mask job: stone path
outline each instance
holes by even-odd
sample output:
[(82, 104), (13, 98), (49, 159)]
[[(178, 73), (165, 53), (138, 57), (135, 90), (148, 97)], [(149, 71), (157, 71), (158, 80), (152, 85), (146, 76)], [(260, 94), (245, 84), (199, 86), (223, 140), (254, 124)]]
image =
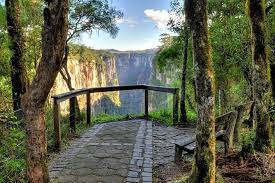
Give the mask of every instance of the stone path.
[[(175, 151), (174, 142), (177, 140), (181, 140), (179, 139), (185, 140), (195, 135), (195, 128), (189, 128), (177, 129), (173, 127), (168, 127), (161, 125), (157, 125), (156, 123), (153, 128), (153, 144), (154, 148), (153, 149), (154, 167), (156, 167), (164, 165), (174, 161), (174, 155)], [(195, 144), (191, 144), (190, 146), (194, 145)]]
[(49, 166), (51, 182), (70, 183), (70, 182), (79, 183), (83, 182), (88, 183), (98, 182), (109, 183), (132, 182), (152, 182), (152, 122), (148, 122), (141, 120), (131, 120), (133, 121), (119, 122), (96, 125), (82, 136), (82, 137), (73, 142), (71, 146), (67, 150), (52, 161), (54, 163)]
[(149, 121), (141, 120), (130, 120), (132, 121), (116, 122), (96, 125), (84, 134), (83, 134), (81, 138), (75, 140), (70, 146), (50, 163), (49, 168), (51, 182), (70, 183), (106, 183), (141, 182), (148, 183), (152, 182), (153, 168), (161, 166), (173, 162), (174, 158), (174, 146), (173, 141), (180, 139), (186, 139), (193, 135), (194, 135), (194, 129), (179, 129), (153, 124)]

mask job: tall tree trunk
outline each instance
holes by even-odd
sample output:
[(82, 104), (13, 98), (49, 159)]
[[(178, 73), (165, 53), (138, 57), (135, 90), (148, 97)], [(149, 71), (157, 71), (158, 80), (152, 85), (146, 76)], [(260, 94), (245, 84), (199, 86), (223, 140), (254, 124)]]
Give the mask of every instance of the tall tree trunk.
[(24, 64), (24, 41), (22, 28), (20, 22), (20, 11), (21, 9), (19, 0), (7, 0), (5, 1), (6, 11), (6, 16), (7, 20), (8, 32), (11, 42), (10, 46), (13, 53), (12, 52), (11, 63), (11, 76), (12, 88), (13, 106), (13, 110), (17, 110), (21, 108), (21, 96), (26, 92), (27, 84), (28, 86), (27, 77), (27, 73)]
[(270, 118), (268, 111), (269, 106), (271, 98), (270, 66), (267, 54), (266, 44), (265, 21), (265, 13), (264, 8), (265, 4), (265, 0), (247, 0), (248, 13), (250, 20), (252, 34), (252, 38), (253, 42), (252, 45), (253, 67), (253, 85), (255, 104), (254, 111), (255, 109), (254, 118), (257, 124), (256, 131), (256, 137), (254, 146), (257, 151), (265, 152), (271, 149), (271, 140), (272, 136)]
[(184, 32), (184, 53), (183, 66), (182, 70), (181, 91), (180, 108), (181, 113), (180, 114), (180, 121), (181, 123), (185, 123), (187, 122), (186, 107), (185, 103), (186, 95), (186, 72), (187, 68), (188, 54), (188, 44), (189, 36), (187, 24), (185, 21)]
[[(70, 91), (76, 90), (75, 89), (72, 84), (72, 81), (71, 76), (68, 69), (68, 64), (69, 50), (68, 41), (67, 39), (66, 43), (64, 55), (62, 62), (62, 67), (60, 71), (60, 73), (67, 86), (69, 90)], [(80, 119), (80, 109), (79, 104), (77, 98), (75, 98), (76, 102), (75, 100), (76, 119), (78, 122)]]
[(270, 67), (271, 65), (271, 75), (272, 89), (272, 94), (274, 102), (275, 100), (275, 64), (271, 64)]
[(26, 123), (27, 137), (26, 141), (27, 155), (27, 182), (36, 183), (44, 183), (49, 181), (47, 166), (47, 147), (45, 131), (44, 106), (50, 91), (61, 67), (62, 59), (64, 53), (65, 45), (68, 29), (68, 0), (45, 0), (46, 7), (44, 9), (44, 24), (42, 34), (42, 58), (31, 86), (22, 98), (24, 116)]
[(215, 181), (216, 168), (215, 163), (215, 146), (216, 142), (215, 135), (215, 120), (214, 105), (215, 101), (214, 90), (214, 80), (212, 64), (211, 58), (210, 47), (208, 37), (208, 14), (207, 16), (208, 8), (208, 4), (207, 0), (185, 0), (185, 10), (188, 21), (190, 26), (193, 43), (193, 55), (195, 66), (195, 77), (197, 97), (198, 113), (197, 127), (196, 134), (196, 147), (194, 157), (194, 162), (192, 172), (189, 178), (189, 182), (194, 183), (205, 183), (209, 182), (214, 183)]

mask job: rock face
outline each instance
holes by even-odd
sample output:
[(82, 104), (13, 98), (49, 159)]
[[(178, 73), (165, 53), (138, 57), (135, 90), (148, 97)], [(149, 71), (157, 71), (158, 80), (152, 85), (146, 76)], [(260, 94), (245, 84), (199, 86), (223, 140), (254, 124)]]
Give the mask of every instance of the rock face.
[[(115, 50), (110, 51), (115, 57), (116, 69), (118, 84), (121, 85), (149, 84), (152, 75), (153, 67), (153, 60), (156, 52), (155, 48), (151, 50), (137, 51), (120, 52), (122, 51), (113, 51)], [(103, 113), (124, 115), (129, 114), (141, 114), (144, 109), (144, 91), (120, 91), (119, 94), (120, 104), (119, 106), (115, 105), (110, 98), (104, 97), (96, 103), (98, 104), (93, 106), (97, 113)]]
[[(72, 86), (76, 89), (93, 87), (97, 87), (114, 85), (118, 85), (116, 70), (115, 61), (114, 57), (110, 57), (109, 59), (104, 62), (98, 62), (94, 60), (88, 61), (83, 60), (72, 57), (68, 62), (68, 68), (71, 78), (72, 82)], [(54, 86), (52, 90), (51, 95), (59, 94), (64, 93), (69, 91), (67, 86), (62, 77), (59, 73)], [(109, 97), (115, 105), (119, 105), (119, 92), (113, 92), (108, 94)], [(99, 100), (104, 96), (101, 92), (96, 94), (92, 94), (92, 104), (96, 103)], [(86, 101), (85, 96), (81, 96), (77, 98), (81, 109), (85, 108)], [(61, 111), (68, 112), (69, 101), (64, 101), (61, 106)]]
[[(72, 80), (73, 87), (77, 89), (81, 88), (98, 87), (109, 86), (143, 84), (149, 84), (153, 73), (153, 59), (157, 50), (153, 49), (152, 50), (136, 51), (130, 51), (124, 52), (113, 50), (109, 50), (107, 55), (105, 50), (104, 54), (100, 55), (101, 61), (91, 59), (88, 61), (71, 56), (69, 60), (68, 67)], [(101, 113), (114, 114), (138, 114), (143, 112), (144, 96), (143, 91), (124, 91), (120, 92), (114, 92), (91, 94), (92, 112), (97, 114)], [(51, 95), (63, 93), (68, 91), (68, 89), (60, 74), (59, 74), (56, 80), (55, 86), (51, 93)], [(84, 108), (86, 100), (84, 96), (78, 98), (80, 108)], [(63, 111), (68, 111), (68, 100), (61, 106)]]
[[(149, 84), (152, 76), (153, 66), (153, 60), (157, 50), (146, 50), (144, 51), (128, 52), (124, 52), (116, 53), (117, 60), (116, 65), (119, 81), (119, 85)], [(123, 105), (122, 106), (123, 109), (120, 112), (120, 114), (131, 114), (129, 113), (139, 114), (144, 112), (144, 91), (133, 91), (129, 92), (125, 91), (120, 93), (120, 100)]]
[(119, 79), (119, 84), (122, 85), (146, 84), (148, 84), (152, 75), (153, 67), (153, 60), (156, 53), (156, 52), (155, 48), (151, 50), (138, 51), (122, 52), (113, 52), (116, 56), (116, 66)]

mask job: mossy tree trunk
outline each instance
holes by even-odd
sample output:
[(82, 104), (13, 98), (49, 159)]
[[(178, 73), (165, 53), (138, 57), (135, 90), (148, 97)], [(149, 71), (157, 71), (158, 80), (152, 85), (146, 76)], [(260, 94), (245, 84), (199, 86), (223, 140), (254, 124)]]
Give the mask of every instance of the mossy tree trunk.
[(265, 152), (271, 149), (271, 140), (272, 136), (270, 118), (268, 111), (269, 106), (271, 98), (271, 87), (270, 66), (268, 58), (267, 49), (266, 35), (265, 16), (265, 10), (264, 8), (265, 4), (265, 0), (247, 0), (248, 15), (250, 20), (252, 36), (252, 45), (253, 67), (253, 85), (255, 105), (254, 110), (255, 110), (254, 117), (257, 124), (256, 131), (256, 137), (254, 145), (255, 149), (262, 152)]
[(24, 63), (24, 50), (25, 50), (23, 33), (21, 24), (20, 23), (20, 12), (21, 14), (20, 1), (18, 0), (7, 0), (5, 1), (6, 11), (6, 16), (7, 20), (8, 32), (10, 39), (10, 47), (12, 52), (11, 63), (11, 76), (12, 88), (13, 106), (13, 110), (17, 110), (21, 108), (21, 97), (26, 91), (26, 90), (28, 83), (27, 74)]
[(271, 75), (272, 89), (272, 94), (274, 102), (275, 100), (275, 64), (271, 64), (270, 67), (271, 65)]
[(27, 132), (26, 147), (27, 153), (26, 157), (27, 165), (27, 182), (34, 183), (45, 183), (49, 181), (47, 166), (47, 144), (45, 130), (44, 105), (45, 105), (48, 95), (53, 85), (61, 66), (63, 54), (65, 49), (65, 45), (68, 29), (68, 0), (45, 0), (44, 17), (44, 24), (42, 34), (42, 58), (31, 86), (22, 98), (22, 103)]
[(215, 182), (216, 169), (215, 160), (215, 146), (216, 142), (215, 135), (215, 120), (214, 105), (215, 101), (214, 90), (214, 80), (210, 49), (208, 37), (208, 24), (207, 22), (208, 18), (207, 14), (208, 10), (208, 4), (207, 0), (185, 0), (185, 10), (189, 25), (190, 25), (191, 34), (193, 42), (193, 54), (195, 69), (195, 78), (197, 98), (198, 111), (198, 115), (196, 135), (196, 147), (194, 157), (194, 162), (191, 175), (188, 180), (190, 183)]
[(185, 103), (186, 99), (186, 74), (187, 70), (188, 52), (188, 44), (189, 36), (187, 24), (185, 21), (184, 30), (184, 51), (183, 66), (182, 70), (181, 87), (181, 91), (180, 108), (180, 122), (182, 123), (186, 123), (187, 121), (186, 107)]

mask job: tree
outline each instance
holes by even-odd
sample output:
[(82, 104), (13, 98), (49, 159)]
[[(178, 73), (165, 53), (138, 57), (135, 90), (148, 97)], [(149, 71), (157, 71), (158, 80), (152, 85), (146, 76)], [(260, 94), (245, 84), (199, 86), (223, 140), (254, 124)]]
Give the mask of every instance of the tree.
[[(180, 121), (182, 125), (188, 121), (187, 117), (186, 106), (185, 101), (186, 103), (186, 89), (188, 84), (187, 81), (187, 77), (193, 75), (187, 72), (191, 70), (191, 65), (188, 66), (188, 60), (189, 36), (188, 29), (186, 26), (179, 36), (172, 36), (164, 34), (161, 40), (163, 44), (158, 51), (154, 60), (157, 64), (157, 66), (160, 72), (166, 75), (167, 78), (171, 78), (172, 81), (176, 81), (176, 86), (181, 86), (180, 108)], [(167, 72), (172, 71), (171, 74)], [(188, 106), (191, 108), (193, 107)]]
[(271, 65), (271, 76), (272, 78), (271, 77), (272, 85), (272, 92), (273, 100), (275, 100), (275, 64), (271, 64), (270, 67)]
[(214, 105), (215, 101), (214, 90), (214, 80), (210, 49), (208, 37), (208, 4), (207, 0), (185, 0), (185, 11), (189, 26), (190, 26), (192, 41), (193, 39), (193, 54), (195, 69), (195, 79), (197, 96), (198, 114), (196, 136), (196, 147), (194, 157), (194, 162), (192, 172), (188, 180), (192, 183), (210, 182), (214, 183), (216, 174), (215, 157), (215, 118)]
[[(170, 30), (171, 30), (180, 35), (180, 37), (183, 37), (182, 44), (184, 44), (183, 47), (183, 56), (181, 61), (184, 63), (182, 63), (181, 80), (181, 89), (180, 108), (180, 121), (181, 123), (185, 123), (188, 121), (187, 118), (185, 100), (186, 102), (186, 84), (187, 86), (186, 79), (187, 70), (188, 54), (188, 48), (189, 32), (186, 20), (182, 21), (178, 21), (174, 19), (170, 19), (169, 23), (167, 24), (170, 26)], [(181, 15), (183, 18), (184, 14), (183, 7), (180, 1), (176, 0), (172, 0), (171, 3), (172, 12), (179, 16), (176, 18), (181, 20)]]
[[(73, 85), (70, 73), (68, 69), (68, 62), (70, 50), (69, 42), (75, 38), (80, 36), (81, 33), (86, 32), (92, 33), (95, 30), (100, 30), (104, 31), (108, 33), (114, 38), (117, 34), (119, 29), (116, 24), (116, 20), (121, 18), (123, 15), (121, 11), (118, 11), (112, 7), (110, 7), (108, 1), (104, 0), (87, 0), (89, 1), (72, 0), (70, 4), (69, 25), (67, 38), (66, 43), (65, 50), (62, 62), (62, 67), (60, 73), (68, 88), (71, 91), (75, 89)], [(76, 115), (78, 119), (80, 116), (80, 110), (79, 105), (77, 99), (75, 99)]]
[(265, 0), (247, 0), (247, 7), (248, 15), (250, 20), (251, 28), (252, 36), (251, 34), (252, 42), (253, 70), (253, 89), (255, 104), (254, 108), (255, 112), (254, 114), (254, 118), (257, 124), (256, 131), (256, 137), (254, 145), (255, 149), (262, 152), (268, 152), (271, 148), (271, 142), (272, 136), (270, 118), (268, 111), (269, 106), (271, 98), (271, 85), (270, 66), (268, 58), (267, 47), (265, 19)]
[(108, 33), (114, 38), (117, 34), (119, 30), (116, 24), (116, 20), (122, 18), (123, 15), (121, 11), (119, 11), (114, 8), (109, 6), (108, 0), (87, 0), (89, 1), (72, 0), (70, 7), (69, 24), (69, 29), (67, 38), (66, 43), (66, 48), (63, 59), (62, 64), (62, 68), (60, 72), (69, 90), (75, 90), (72, 84), (71, 77), (67, 65), (69, 53), (69, 47), (68, 43), (73, 39), (79, 36), (84, 32), (88, 32), (92, 33), (92, 31), (96, 30), (100, 30), (104, 31)]
[(48, 182), (49, 180), (47, 168), (47, 147), (45, 131), (44, 106), (50, 91), (60, 69), (64, 52), (68, 29), (68, 0), (45, 0), (46, 7), (44, 9), (44, 22), (42, 34), (42, 58), (31, 86), (22, 98), (22, 103), (24, 115), (24, 119), (26, 123), (27, 139), (26, 138), (27, 162), (27, 182), (35, 183), (44, 182)]
[(180, 108), (180, 119), (181, 123), (186, 123), (187, 121), (186, 107), (185, 103), (186, 95), (186, 75), (187, 71), (188, 53), (188, 47), (189, 33), (188, 28), (185, 22), (184, 31), (184, 49), (183, 64), (182, 69), (181, 86), (181, 91)]
[(21, 9), (19, 0), (7, 0), (5, 1), (6, 9), (6, 13), (8, 33), (10, 38), (10, 47), (12, 51), (12, 56), (10, 60), (11, 64), (11, 76), (12, 88), (13, 106), (13, 110), (17, 110), (21, 108), (21, 97), (26, 91), (26, 89), (28, 84), (27, 77), (27, 73), (24, 64), (24, 53), (25, 49), (24, 42), (22, 27), (20, 21), (20, 11)]

